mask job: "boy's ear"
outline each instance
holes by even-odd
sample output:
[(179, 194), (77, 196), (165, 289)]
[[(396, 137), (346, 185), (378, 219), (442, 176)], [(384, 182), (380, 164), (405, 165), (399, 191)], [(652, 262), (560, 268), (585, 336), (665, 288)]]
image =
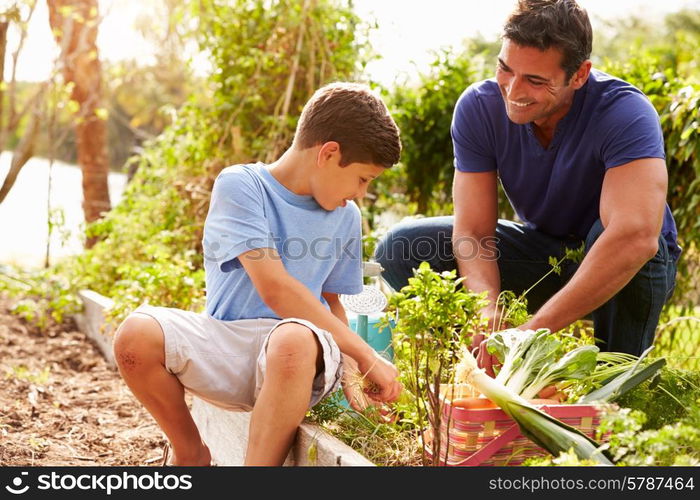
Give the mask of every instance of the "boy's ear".
[(331, 162), (339, 163), (341, 158), (340, 146), (338, 142), (333, 141), (329, 141), (321, 145), (318, 152), (317, 159), (317, 164), (321, 166), (325, 165)]

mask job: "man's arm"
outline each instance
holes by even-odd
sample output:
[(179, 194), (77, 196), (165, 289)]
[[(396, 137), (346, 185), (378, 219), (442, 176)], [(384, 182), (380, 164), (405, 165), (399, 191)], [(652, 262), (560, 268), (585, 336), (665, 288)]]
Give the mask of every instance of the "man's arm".
[[(497, 175), (495, 171), (476, 173), (469, 173), (455, 170), (453, 189), (454, 212), (453, 249), (460, 276), (465, 277), (464, 286), (475, 292), (488, 292), (489, 305), (481, 312), (493, 323), (496, 317), (496, 303), (500, 290), (500, 277), (494, 240), (497, 221)], [(484, 245), (490, 241), (491, 247)]]
[[(239, 259), (264, 303), (282, 318), (295, 317), (308, 320), (318, 327), (331, 333), (341, 352), (351, 357), (357, 362), (359, 370), (371, 381), (379, 386), (379, 393), (372, 396), (381, 401), (394, 401), (401, 391), (401, 384), (396, 380), (398, 373), (394, 366), (379, 355), (357, 335), (350, 330), (347, 324), (325, 308), (306, 286), (288, 273), (276, 251), (270, 248), (259, 248), (239, 255)], [(341, 304), (336, 304), (336, 312)]]
[(547, 327), (552, 331), (560, 330), (601, 306), (621, 290), (658, 251), (658, 240), (663, 220), (667, 186), (667, 173), (664, 160), (655, 158), (647, 158), (634, 161), (608, 170), (605, 175), (600, 199), (600, 215), (604, 230), (585, 257), (577, 271), (567, 285), (545, 303), (535, 315), (521, 329)]

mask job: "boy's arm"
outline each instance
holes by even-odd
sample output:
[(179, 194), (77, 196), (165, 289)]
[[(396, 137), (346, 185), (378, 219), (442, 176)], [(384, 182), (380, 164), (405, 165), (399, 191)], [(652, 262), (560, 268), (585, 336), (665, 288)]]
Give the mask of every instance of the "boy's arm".
[[(343, 354), (343, 358), (344, 370), (342, 383), (346, 399), (355, 410), (361, 411), (366, 408), (368, 403), (361, 390), (362, 389), (360, 381), (361, 377), (356, 361), (348, 355)], [(329, 305), (332, 314), (342, 321), (344, 324), (348, 324), (347, 316), (338, 294), (333, 293), (323, 292), (322, 295)]]
[(357, 335), (349, 329), (348, 325), (325, 308), (306, 286), (287, 272), (278, 253), (273, 248), (258, 248), (237, 256), (264, 303), (282, 318), (295, 317), (308, 320), (318, 327), (331, 333), (341, 352), (353, 358), (356, 362), (361, 373), (378, 386), (378, 393), (369, 396), (380, 401), (395, 401), (401, 391), (401, 384), (397, 381), (398, 373), (393, 365), (377, 353)]
[(322, 292), (323, 297), (329, 305), (331, 313), (340, 320), (346, 325), (349, 324), (345, 310), (341, 302), (340, 301), (339, 294), (327, 292)]

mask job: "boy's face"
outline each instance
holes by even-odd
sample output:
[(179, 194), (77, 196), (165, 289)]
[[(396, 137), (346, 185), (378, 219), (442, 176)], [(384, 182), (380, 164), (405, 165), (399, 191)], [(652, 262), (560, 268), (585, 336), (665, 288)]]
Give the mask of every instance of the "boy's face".
[(312, 194), (321, 207), (329, 211), (346, 205), (348, 201), (365, 196), (369, 183), (386, 169), (373, 163), (351, 163), (345, 166), (340, 166), (340, 155), (333, 154), (319, 162), (319, 167), (311, 182)]

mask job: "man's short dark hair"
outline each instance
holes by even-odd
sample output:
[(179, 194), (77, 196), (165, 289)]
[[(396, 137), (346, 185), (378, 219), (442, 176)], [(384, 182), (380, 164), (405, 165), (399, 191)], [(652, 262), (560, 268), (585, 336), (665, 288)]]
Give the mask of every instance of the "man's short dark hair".
[(297, 147), (304, 149), (331, 141), (339, 142), (341, 153), (341, 165), (345, 166), (351, 163), (370, 163), (388, 168), (397, 163), (400, 157), (401, 145), (398, 128), (383, 101), (367, 85), (339, 82), (327, 85), (317, 90), (305, 106), (298, 123), (294, 141)]
[(521, 46), (534, 47), (544, 51), (551, 47), (559, 49), (563, 54), (561, 66), (566, 74), (567, 82), (585, 60), (589, 59), (592, 49), (592, 28), (586, 11), (573, 0), (518, 0), (517, 6), (505, 23), (503, 37)]

